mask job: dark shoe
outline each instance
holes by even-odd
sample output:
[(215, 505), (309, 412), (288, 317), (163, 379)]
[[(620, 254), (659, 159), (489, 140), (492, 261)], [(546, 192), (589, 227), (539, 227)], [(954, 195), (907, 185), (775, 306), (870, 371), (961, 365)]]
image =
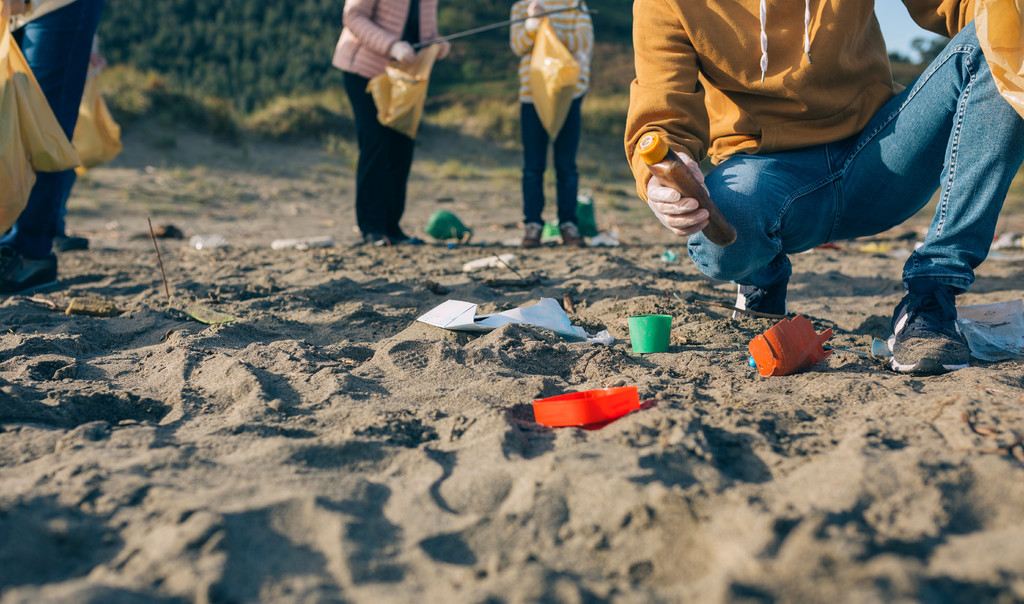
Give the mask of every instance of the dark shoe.
[(524, 234), (519, 247), (528, 248), (535, 248), (540, 246), (541, 235), (543, 230), (543, 225), (539, 223), (528, 222), (525, 226)]
[(392, 245), (411, 245), (413, 246), (424, 245), (424, 241), (416, 237), (411, 237), (403, 234), (401, 237), (388, 237)]
[(54, 249), (59, 252), (64, 252), (82, 250), (88, 249), (89, 245), (89, 240), (86, 238), (73, 236), (59, 235), (54, 238), (53, 243)]
[(52, 288), (57, 285), (57, 257), (51, 253), (49, 257), (42, 259), (31, 259), (23, 256), (11, 247), (3, 246), (0, 250), (0, 295), (7, 295), (28, 294)]
[(378, 233), (363, 233), (363, 242), (378, 247), (385, 247), (391, 245), (389, 238), (385, 235)]
[(572, 222), (563, 222), (559, 224), (559, 229), (563, 244), (569, 246), (583, 247), (585, 244), (584, 240), (580, 233), (578, 226)]
[(895, 371), (920, 375), (934, 375), (964, 368), (969, 365), (970, 349), (956, 322), (955, 294), (953, 289), (933, 281), (922, 279), (907, 281), (907, 293), (895, 309), (892, 321), (893, 334), (887, 342), (893, 356), (889, 363)]
[[(785, 280), (766, 288), (749, 285), (739, 285), (736, 304), (737, 308), (766, 314), (787, 315), (787, 302), (788, 276)], [(743, 313), (733, 312), (733, 318), (739, 318)]]

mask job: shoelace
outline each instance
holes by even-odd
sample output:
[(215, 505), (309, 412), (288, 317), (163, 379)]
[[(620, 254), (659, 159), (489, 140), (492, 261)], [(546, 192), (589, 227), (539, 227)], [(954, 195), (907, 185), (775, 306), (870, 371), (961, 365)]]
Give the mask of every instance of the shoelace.
[(956, 314), (955, 307), (955, 298), (947, 289), (938, 289), (926, 294), (914, 297), (908, 302), (907, 311), (909, 318), (907, 325), (907, 330), (943, 331), (950, 330), (956, 330), (955, 321)]

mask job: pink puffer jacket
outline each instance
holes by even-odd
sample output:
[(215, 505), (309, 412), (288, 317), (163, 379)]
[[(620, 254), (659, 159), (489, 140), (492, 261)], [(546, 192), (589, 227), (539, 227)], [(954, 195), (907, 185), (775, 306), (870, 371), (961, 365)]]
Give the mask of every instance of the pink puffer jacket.
[[(343, 19), (344, 28), (338, 42), (332, 64), (339, 69), (357, 74), (367, 78), (372, 78), (384, 72), (392, 44), (401, 39), (410, 6), (410, 0), (346, 0)], [(412, 0), (420, 2), (420, 42), (437, 39), (437, 0)]]

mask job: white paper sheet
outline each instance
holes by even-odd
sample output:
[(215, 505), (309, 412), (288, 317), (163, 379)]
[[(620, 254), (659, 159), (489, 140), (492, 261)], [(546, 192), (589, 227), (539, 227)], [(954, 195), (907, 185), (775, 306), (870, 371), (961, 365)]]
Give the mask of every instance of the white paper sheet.
[(537, 304), (513, 309), (493, 314), (477, 315), (477, 304), (458, 300), (448, 300), (419, 317), (417, 321), (451, 330), (463, 331), (486, 332), (509, 323), (527, 324), (548, 329), (567, 339), (577, 341), (583, 340), (594, 343), (611, 344), (615, 340), (606, 329), (595, 335), (590, 335), (581, 327), (571, 325), (571, 321), (556, 300), (549, 298), (541, 298)]

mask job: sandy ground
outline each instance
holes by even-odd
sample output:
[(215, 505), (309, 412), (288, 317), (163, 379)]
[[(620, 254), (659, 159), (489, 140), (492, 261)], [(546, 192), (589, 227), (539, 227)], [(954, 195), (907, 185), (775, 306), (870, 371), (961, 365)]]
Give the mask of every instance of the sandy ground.
[[(732, 303), (734, 287), (702, 277), (685, 257), (683, 243), (660, 228), (635, 198), (618, 149), (585, 149), (583, 185), (593, 189), (599, 226), (618, 231), (622, 246), (581, 250), (554, 246), (526, 252), (501, 245), (519, 236), (518, 158), (514, 150), (482, 147), (451, 157), (466, 144), (427, 130), (418, 152), (405, 227), (415, 233), (435, 209), (452, 210), (476, 231), (471, 245), (380, 248), (359, 247), (352, 225), (352, 151), (341, 147), (328, 154), (314, 145), (230, 147), (189, 133), (159, 140), (130, 133), (123, 157), (81, 179), (71, 205), (70, 230), (91, 237), (92, 249), (60, 256), (62, 288), (48, 297), (62, 306), (73, 296), (104, 296), (124, 311), (114, 318), (67, 316), (21, 296), (0, 300), (0, 603), (44, 602), (931, 602), (1024, 601), (1024, 449), (1011, 447), (1024, 433), (1024, 360), (982, 363), (946, 376), (923, 378), (894, 374), (874, 359), (839, 351), (801, 375), (765, 378), (747, 364), (746, 344), (775, 321), (731, 315), (707, 302)], [(796, 256), (789, 308), (836, 332), (830, 344), (866, 351), (875, 337), (887, 337), (890, 312), (901, 296), (900, 267), (926, 219), (875, 240), (886, 253), (862, 253), (859, 241)], [(418, 316), (449, 298), (477, 302), (485, 313), (569, 295), (572, 323), (616, 337), (612, 346), (565, 341), (544, 329), (513, 325), (472, 337), (415, 322)], [(622, 384), (638, 386), (644, 408), (596, 431), (535, 424), (530, 402), (540, 397)], [(963, 304), (999, 302), (1024, 296), (1024, 258), (1006, 253), (985, 263)], [(656, 311), (673, 315), (672, 345), (668, 353), (637, 356), (628, 345), (627, 316)], [(464, 274), (463, 262), (498, 253), (515, 253), (520, 276), (539, 276), (537, 286), (494, 288), (484, 282), (489, 277), (519, 278), (506, 269)], [(169, 308), (145, 218), (183, 230), (186, 239), (159, 242), (173, 304)], [(192, 299), (238, 318), (234, 323), (205, 326), (179, 310)], [(330, 249), (272, 251), (273, 239), (325, 235), (338, 240)], [(189, 236), (222, 235), (229, 246), (192, 250)], [(1020, 216), (1007, 215), (999, 230), (1021, 229)], [(669, 248), (682, 256), (676, 263), (661, 262)]]

